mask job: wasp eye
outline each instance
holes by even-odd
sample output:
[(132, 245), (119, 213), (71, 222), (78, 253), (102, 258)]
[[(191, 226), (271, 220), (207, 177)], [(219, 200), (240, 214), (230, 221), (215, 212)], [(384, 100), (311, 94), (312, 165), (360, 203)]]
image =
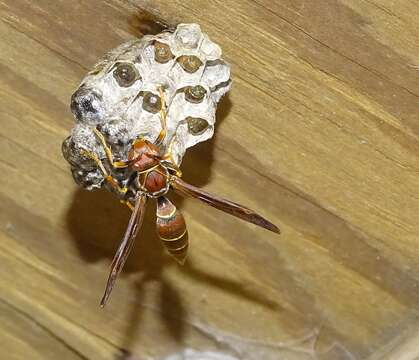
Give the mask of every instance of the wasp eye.
[(140, 76), (137, 70), (134, 65), (127, 63), (122, 63), (124, 64), (119, 64), (116, 68), (113, 73), (113, 75), (119, 86), (124, 87), (129, 87), (133, 85), (140, 77)]

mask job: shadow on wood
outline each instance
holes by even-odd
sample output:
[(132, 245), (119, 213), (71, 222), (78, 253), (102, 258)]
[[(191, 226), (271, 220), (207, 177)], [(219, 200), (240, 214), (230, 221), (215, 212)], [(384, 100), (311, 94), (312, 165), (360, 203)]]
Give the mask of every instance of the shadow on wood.
[[(182, 342), (185, 330), (185, 321), (186, 313), (180, 297), (175, 288), (162, 277), (162, 270), (166, 265), (175, 266), (171, 259), (163, 254), (163, 249), (155, 231), (155, 214), (156, 208), (154, 200), (148, 203), (142, 228), (138, 239), (126, 264), (124, 272), (141, 274), (141, 279), (136, 283), (137, 301), (133, 307), (130, 317), (131, 321), (124, 339), (124, 349), (129, 349), (134, 343), (140, 327), (141, 315), (138, 306), (144, 297), (144, 285), (149, 281), (157, 281), (160, 285), (160, 310), (163, 322), (174, 340)], [(89, 193), (81, 188), (76, 193), (67, 215), (67, 225), (73, 240), (82, 258), (88, 262), (96, 262), (106, 258), (111, 260), (126, 228), (130, 213), (128, 209), (119, 203), (112, 194), (102, 190)], [(216, 135), (210, 141), (197, 145), (194, 150), (186, 155), (182, 168), (189, 182), (203, 188), (209, 181), (211, 177), (211, 165), (213, 161), (213, 152)], [(276, 308), (277, 304), (243, 289), (241, 284), (210, 275), (201, 270), (196, 266), (188, 264), (184, 271), (194, 277), (224, 290), (271, 308)], [(229, 113), (232, 105), (228, 97), (221, 101), (218, 113), (218, 125)], [(176, 206), (181, 209), (184, 199), (172, 193)]]

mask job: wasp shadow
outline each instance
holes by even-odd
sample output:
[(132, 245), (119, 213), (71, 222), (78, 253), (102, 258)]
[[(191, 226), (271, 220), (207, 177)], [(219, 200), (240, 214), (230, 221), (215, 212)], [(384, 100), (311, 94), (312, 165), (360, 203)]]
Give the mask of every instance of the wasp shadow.
[[(116, 249), (125, 231), (130, 215), (129, 209), (118, 202), (112, 194), (104, 190), (89, 192), (79, 188), (75, 194), (66, 215), (67, 228), (76, 247), (82, 259), (90, 264), (106, 259), (110, 261), (113, 257)], [(155, 281), (159, 282), (161, 298), (160, 307), (162, 318), (169, 332), (175, 340), (181, 342), (184, 334), (184, 327), (185, 309), (175, 288), (162, 277), (162, 271), (165, 266), (174, 264), (172, 259), (165, 254), (156, 233), (155, 224), (155, 218), (156, 206), (154, 201), (148, 201), (143, 224), (139, 234), (139, 239), (136, 243), (121, 275), (133, 273), (138, 273), (141, 280), (137, 282), (136, 287), (138, 294), (138, 305), (143, 297), (144, 285), (149, 281)], [(203, 186), (208, 183), (211, 177), (211, 165), (214, 159), (213, 154), (214, 145), (216, 138), (216, 134), (212, 139), (204, 143), (199, 144), (185, 156), (182, 169), (187, 176), (188, 181), (198, 186)], [(124, 348), (129, 350), (138, 332), (140, 320), (138, 306), (134, 306), (130, 317), (131, 321), (125, 337)], [(228, 114), (231, 108), (231, 103), (227, 97), (221, 101), (218, 113), (218, 122), (222, 121)], [(177, 207), (182, 208), (183, 197), (171, 195)]]
[[(182, 343), (185, 335), (185, 325), (186, 311), (179, 294), (173, 284), (167, 281), (162, 273), (165, 266), (175, 266), (174, 261), (165, 253), (156, 233), (155, 225), (156, 217), (156, 205), (154, 201), (148, 201), (143, 224), (136, 243), (121, 275), (135, 273), (139, 276), (135, 285), (136, 293), (136, 301), (130, 311), (129, 322), (122, 345), (123, 353), (118, 355), (118, 359), (127, 359), (131, 356), (129, 351), (134, 345), (141, 328), (142, 312), (138, 310), (144, 299), (147, 281), (158, 282), (160, 298), (159, 306), (162, 322), (173, 339), (178, 343)], [(111, 193), (103, 190), (88, 192), (80, 188), (75, 194), (72, 202), (67, 213), (67, 225), (70, 234), (82, 259), (90, 263), (112, 259), (126, 228), (130, 214), (129, 209), (120, 204)], [(214, 160), (214, 149), (217, 138), (216, 133), (211, 140), (197, 145), (185, 155), (182, 169), (188, 182), (200, 187), (204, 186), (211, 180), (211, 166)], [(192, 277), (208, 283), (208, 285), (261, 304), (273, 308), (277, 305), (245, 289), (240, 284), (208, 274), (189, 260), (190, 264), (185, 266), (183, 271)], [(218, 124), (230, 113), (232, 105), (227, 96), (221, 101), (218, 113)], [(183, 198), (174, 194), (169, 195), (178, 208), (182, 208)]]
[[(172, 338), (179, 343), (183, 341), (185, 333), (185, 323), (186, 311), (178, 292), (173, 284), (163, 278), (163, 269), (167, 266), (176, 266), (173, 260), (165, 253), (155, 230), (155, 201), (149, 201), (147, 207), (142, 227), (139, 233), (139, 237), (125, 265), (122, 275), (135, 274), (138, 278), (135, 284), (136, 294), (136, 300), (129, 314), (129, 323), (126, 330), (118, 359), (127, 359), (131, 357), (129, 350), (133, 347), (141, 327), (142, 313), (139, 308), (145, 298), (146, 286), (148, 282), (158, 283), (160, 298), (159, 308), (162, 320)], [(68, 211), (66, 220), (70, 235), (82, 259), (90, 264), (105, 260), (111, 261), (126, 229), (130, 213), (129, 209), (120, 204), (111, 193), (103, 190), (92, 192), (79, 189), (75, 194)], [(183, 159), (182, 170), (187, 181), (199, 187), (203, 187), (211, 180), (211, 170), (214, 159), (214, 150), (217, 139), (217, 130), (222, 122), (229, 114), (232, 108), (232, 103), (228, 95), (220, 101), (217, 111), (217, 125), (214, 136), (209, 140), (198, 144), (188, 151)], [(190, 276), (205, 282), (210, 286), (216, 287), (239, 296), (243, 296), (257, 302), (263, 302), (264, 300), (249, 292), (244, 291), (241, 285), (207, 274), (196, 265), (187, 265), (183, 271), (190, 272)], [(138, 37), (148, 34), (156, 34), (166, 30), (171, 30), (175, 29), (175, 24), (168, 24), (146, 12), (140, 12), (137, 16), (133, 16), (128, 19), (132, 34)], [(169, 194), (178, 208), (182, 208), (183, 198), (174, 194)], [(268, 302), (266, 306), (274, 306)]]

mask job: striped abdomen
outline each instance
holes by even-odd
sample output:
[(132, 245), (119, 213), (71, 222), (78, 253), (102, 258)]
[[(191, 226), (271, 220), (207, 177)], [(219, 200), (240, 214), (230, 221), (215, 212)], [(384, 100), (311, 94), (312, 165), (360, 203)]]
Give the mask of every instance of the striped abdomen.
[(169, 200), (166, 197), (162, 196), (157, 199), (157, 232), (163, 244), (167, 250), (179, 263), (183, 264), (187, 256), (188, 244), (188, 239), (186, 225), (183, 216)]

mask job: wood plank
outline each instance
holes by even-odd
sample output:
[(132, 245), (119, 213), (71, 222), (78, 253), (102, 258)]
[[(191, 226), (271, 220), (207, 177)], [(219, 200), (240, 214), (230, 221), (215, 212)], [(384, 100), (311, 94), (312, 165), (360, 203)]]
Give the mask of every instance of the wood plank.
[[(418, 96), (419, 15), (416, 1), (365, 0), (281, 1), (254, 0), (202, 1), (118, 0), (71, 2), (60, 0), (0, 0), (0, 10), (0, 220), (0, 356), (15, 359), (159, 359), (187, 348), (216, 351), (238, 355), (245, 359), (415, 359), (419, 293), (418, 233), (419, 187)], [(59, 149), (73, 123), (68, 100), (86, 71), (105, 51), (145, 32), (158, 32), (163, 23), (172, 25), (182, 22), (197, 22), (223, 48), (226, 60), (232, 64), (234, 85), (230, 95), (220, 104), (216, 138), (191, 150), (182, 165), (186, 180), (260, 211), (283, 229), (280, 238), (192, 201), (175, 198), (188, 223), (192, 250), (186, 266), (181, 269), (166, 256), (155, 234), (153, 209), (149, 209), (138, 242), (108, 307), (102, 311), (97, 306), (106, 278), (109, 264), (130, 214), (108, 193), (77, 190)]]

